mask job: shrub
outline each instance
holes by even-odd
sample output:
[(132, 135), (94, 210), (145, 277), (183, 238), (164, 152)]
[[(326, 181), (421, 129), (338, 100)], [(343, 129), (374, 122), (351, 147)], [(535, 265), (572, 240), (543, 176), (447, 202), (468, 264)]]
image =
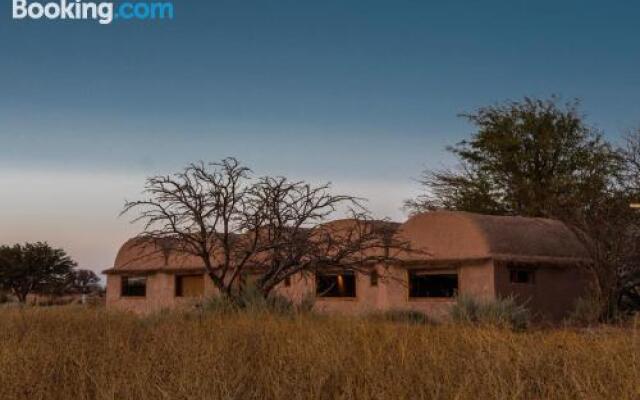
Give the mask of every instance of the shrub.
[(211, 311), (221, 313), (244, 311), (251, 313), (264, 313), (266, 312), (284, 315), (293, 314), (295, 308), (289, 299), (279, 295), (271, 295), (265, 298), (259, 290), (252, 286), (247, 286), (240, 297), (237, 299), (231, 299), (223, 295), (210, 298), (203, 306), (203, 311)]
[(576, 302), (573, 311), (567, 320), (567, 323), (573, 325), (592, 325), (597, 323), (602, 312), (601, 302), (594, 296), (580, 297)]
[(224, 295), (220, 295), (214, 296), (208, 298), (201, 304), (200, 309), (205, 312), (210, 312), (222, 314), (225, 314), (238, 311), (239, 308), (237, 304), (236, 304)]
[(514, 298), (510, 297), (489, 301), (480, 301), (467, 296), (460, 296), (451, 311), (451, 317), (455, 322), (497, 326), (502, 327), (509, 327), (515, 330), (522, 330), (528, 328), (530, 317), (529, 311), (522, 305), (517, 304)]

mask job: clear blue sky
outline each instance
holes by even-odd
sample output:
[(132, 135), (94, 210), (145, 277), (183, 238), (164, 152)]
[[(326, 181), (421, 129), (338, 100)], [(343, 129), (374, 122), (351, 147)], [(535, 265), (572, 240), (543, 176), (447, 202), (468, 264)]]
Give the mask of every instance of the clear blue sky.
[(443, 148), (467, 136), (473, 130), (456, 114), (507, 99), (557, 94), (566, 99), (580, 98), (589, 121), (614, 139), (627, 129), (640, 125), (640, 3), (632, 1), (471, 1), (437, 2), (390, 0), (286, 0), (175, 0), (176, 20), (163, 22), (98, 24), (11, 20), (9, 0), (0, 9), (0, 243), (42, 239), (67, 248), (83, 265), (97, 270), (109, 266), (120, 242), (135, 230), (116, 217), (125, 197), (134, 197), (141, 187), (144, 175), (174, 171), (189, 161), (234, 155), (264, 174), (283, 174), (315, 181), (332, 181), (341, 191), (352, 190), (371, 199), (371, 208), (380, 216), (402, 218), (401, 201), (418, 190), (412, 181), (422, 169), (450, 161)]

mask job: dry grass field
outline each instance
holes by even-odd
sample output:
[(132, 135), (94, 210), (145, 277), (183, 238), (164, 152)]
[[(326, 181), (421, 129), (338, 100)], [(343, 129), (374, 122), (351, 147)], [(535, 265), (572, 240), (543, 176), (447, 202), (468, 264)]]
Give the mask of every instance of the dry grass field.
[(0, 399), (142, 399), (514, 399), (640, 399), (640, 327), (581, 330), (538, 330), (518, 333), (508, 330), (457, 325), (430, 326), (361, 318), (288, 317), (257, 313), (166, 314), (143, 319), (96, 309), (59, 307), (50, 308), (0, 309)]

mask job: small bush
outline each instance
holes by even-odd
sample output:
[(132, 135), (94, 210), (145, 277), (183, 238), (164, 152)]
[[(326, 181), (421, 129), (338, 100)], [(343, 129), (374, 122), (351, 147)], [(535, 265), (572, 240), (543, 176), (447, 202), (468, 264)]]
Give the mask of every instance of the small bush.
[(502, 327), (509, 327), (515, 330), (522, 330), (528, 328), (530, 317), (529, 311), (523, 306), (516, 303), (515, 299), (511, 297), (490, 301), (480, 301), (467, 296), (460, 296), (451, 311), (451, 317), (455, 322), (497, 326)]
[(226, 296), (217, 296), (209, 299), (203, 306), (203, 311), (210, 311), (220, 313), (228, 313), (232, 312), (245, 311), (249, 313), (263, 313), (268, 312), (283, 315), (293, 314), (295, 308), (289, 299), (279, 295), (271, 295), (265, 298), (262, 293), (256, 287), (248, 286), (243, 292), (241, 296), (237, 299), (231, 299)]
[(571, 314), (568, 318), (567, 323), (571, 325), (591, 325), (596, 324), (599, 320), (602, 310), (601, 302), (594, 296), (587, 296), (589, 297), (580, 298), (576, 301), (573, 312)]

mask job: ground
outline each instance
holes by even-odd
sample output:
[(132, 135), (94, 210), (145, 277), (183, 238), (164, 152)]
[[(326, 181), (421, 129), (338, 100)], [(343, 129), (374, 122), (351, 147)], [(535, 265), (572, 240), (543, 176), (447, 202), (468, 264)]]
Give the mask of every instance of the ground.
[(370, 318), (323, 317), (311, 315), (276, 315), (257, 312), (213, 312), (167, 313), (144, 318), (108, 312), (101, 308), (84, 308), (66, 307), (0, 309), (0, 399), (299, 399), (508, 399), (639, 399), (640, 392), (640, 321), (629, 327), (586, 329), (541, 329), (516, 332), (506, 329), (449, 324), (435, 326)]

